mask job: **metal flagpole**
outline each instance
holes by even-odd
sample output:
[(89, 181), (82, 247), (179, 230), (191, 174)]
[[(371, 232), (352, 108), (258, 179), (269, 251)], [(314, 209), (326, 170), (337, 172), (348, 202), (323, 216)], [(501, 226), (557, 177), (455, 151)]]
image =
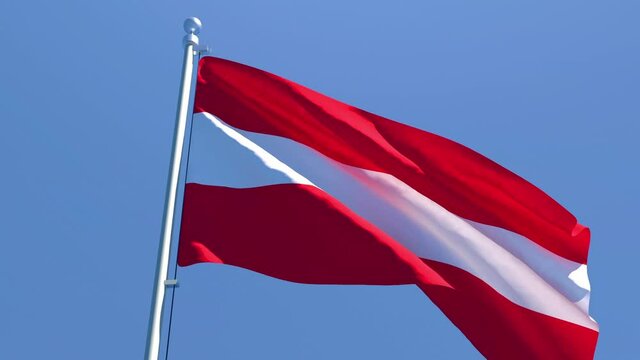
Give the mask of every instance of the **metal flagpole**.
[(193, 74), (195, 46), (199, 43), (198, 35), (203, 25), (198, 18), (192, 17), (186, 19), (184, 23), (184, 29), (187, 34), (183, 39), (184, 53), (180, 90), (172, 150), (172, 160), (168, 176), (162, 232), (158, 253), (154, 286), (145, 353), (145, 360), (158, 360), (161, 342), (161, 329), (166, 287), (177, 285), (175, 279), (167, 279), (169, 268), (171, 242), (173, 231), (175, 209), (178, 185), (189, 104), (190, 92)]

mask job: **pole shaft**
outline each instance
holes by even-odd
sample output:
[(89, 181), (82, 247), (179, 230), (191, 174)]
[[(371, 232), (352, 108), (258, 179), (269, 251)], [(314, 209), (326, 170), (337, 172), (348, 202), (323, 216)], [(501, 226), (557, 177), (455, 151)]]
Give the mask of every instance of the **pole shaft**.
[[(176, 207), (179, 177), (185, 136), (194, 63), (194, 47), (198, 41), (196, 34), (199, 29), (192, 31), (185, 36), (183, 65), (178, 104), (172, 149), (172, 158), (168, 176), (162, 230), (158, 253), (151, 308), (145, 354), (145, 360), (159, 360), (162, 332), (162, 321), (166, 288), (165, 281), (168, 275), (169, 267), (171, 244), (174, 226), (174, 218)], [(185, 21), (185, 30), (187, 30), (187, 21), (196, 21), (200, 23), (198, 19)]]

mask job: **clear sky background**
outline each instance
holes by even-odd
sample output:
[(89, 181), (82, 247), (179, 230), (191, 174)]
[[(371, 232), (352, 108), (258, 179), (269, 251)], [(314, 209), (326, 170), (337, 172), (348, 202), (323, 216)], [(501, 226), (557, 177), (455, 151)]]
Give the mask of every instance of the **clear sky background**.
[[(638, 260), (640, 245), (638, 232), (640, 167), (638, 143), (640, 120), (640, 1), (141, 1), (0, 1), (0, 359), (139, 359), (143, 356), (179, 82), (183, 18), (198, 15), (205, 23), (200, 42), (213, 47), (213, 54), (265, 69), (369, 111), (443, 135), (474, 148), (541, 187), (592, 229), (589, 271), (593, 291), (591, 313), (601, 325), (598, 359), (638, 359), (640, 338)], [(174, 359), (474, 359), (481, 357), (455, 327), (414, 287), (315, 286), (287, 283), (241, 269), (205, 264), (179, 270), (170, 356)]]

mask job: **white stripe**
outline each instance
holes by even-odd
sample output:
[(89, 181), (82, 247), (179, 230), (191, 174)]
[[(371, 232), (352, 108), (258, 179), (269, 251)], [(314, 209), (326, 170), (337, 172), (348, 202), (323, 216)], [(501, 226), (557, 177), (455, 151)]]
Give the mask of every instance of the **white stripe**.
[(296, 183), (311, 185), (311, 182), (285, 164), (251, 141), (234, 129), (212, 116), (202, 121), (202, 114), (195, 114), (194, 118), (190, 148), (188, 182), (194, 182), (206, 184), (221, 184), (233, 183), (235, 187), (245, 187), (260, 186), (265, 184)]
[(450, 212), (391, 175), (350, 166), (337, 162), (304, 145), (285, 138), (234, 129), (208, 113), (195, 114), (189, 167), (188, 182), (243, 188), (285, 183), (315, 184), (422, 258), (443, 262), (464, 270), (479, 278), (513, 302), (529, 309), (596, 330), (598, 325), (588, 316), (589, 285), (585, 265), (573, 262), (551, 252), (522, 236), (503, 229), (466, 220)]

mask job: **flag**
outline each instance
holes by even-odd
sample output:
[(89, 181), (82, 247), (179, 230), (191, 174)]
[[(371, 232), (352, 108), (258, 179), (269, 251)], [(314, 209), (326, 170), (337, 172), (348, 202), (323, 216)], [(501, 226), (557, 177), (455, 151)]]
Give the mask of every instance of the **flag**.
[(203, 57), (199, 63), (178, 258), (181, 267), (203, 262), (231, 264), (281, 279), (308, 284), (358, 284), (381, 285), (415, 284), (429, 297), (487, 359), (592, 359), (598, 335), (598, 326), (588, 312), (590, 289), (586, 266), (590, 236), (589, 229), (579, 224), (574, 216), (545, 193), (522, 178), (472, 150), (451, 140), (358, 109), (275, 75), (248, 66), (215, 57)]

